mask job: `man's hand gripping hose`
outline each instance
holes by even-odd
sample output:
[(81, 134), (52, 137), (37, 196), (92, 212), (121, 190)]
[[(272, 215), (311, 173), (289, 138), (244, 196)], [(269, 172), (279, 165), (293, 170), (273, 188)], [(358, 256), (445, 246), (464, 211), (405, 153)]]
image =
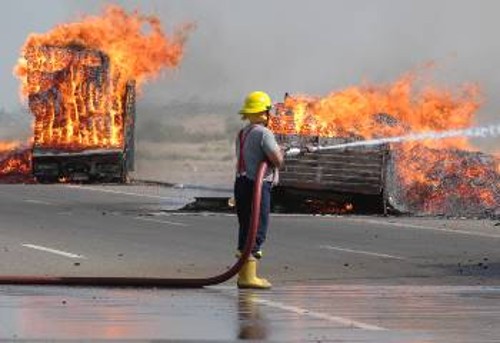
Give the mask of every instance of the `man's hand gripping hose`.
[(228, 280), (237, 274), (248, 259), (255, 243), (256, 235), (259, 224), (263, 178), (267, 170), (267, 161), (260, 163), (256, 176), (254, 186), (252, 204), (252, 211), (250, 227), (245, 246), (241, 255), (235, 264), (229, 269), (223, 273), (214, 276), (203, 278), (163, 278), (121, 277), (61, 277), (39, 276), (0, 276), (0, 284), (17, 285), (42, 285), (65, 286), (115, 287), (133, 287), (176, 288), (197, 288), (222, 283)]

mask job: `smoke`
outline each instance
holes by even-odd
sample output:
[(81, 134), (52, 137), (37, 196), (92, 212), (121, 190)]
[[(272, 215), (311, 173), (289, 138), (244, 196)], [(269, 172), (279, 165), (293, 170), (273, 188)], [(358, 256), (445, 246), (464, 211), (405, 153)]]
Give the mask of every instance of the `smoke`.
[[(497, 64), (500, 59), (500, 45), (495, 44), (500, 27), (498, 17), (500, 2), (493, 0), (472, 1), (468, 0), (410, 0), (404, 1), (382, 0), (316, 0), (312, 1), (292, 0), (220, 0), (146, 1), (114, 1), (130, 9), (136, 8), (159, 15), (167, 29), (186, 21), (195, 21), (198, 27), (187, 43), (186, 57), (181, 67), (146, 86), (141, 101), (160, 107), (171, 102), (233, 104), (239, 102), (248, 91), (259, 89), (269, 91), (275, 100), (280, 100), (285, 92), (320, 95), (368, 80), (374, 83), (392, 81), (404, 72), (428, 61), (437, 61), (436, 79), (445, 84), (452, 85), (470, 81), (477, 82), (483, 89), (486, 100), (475, 124), (480, 125), (493, 121), (500, 112), (500, 102), (496, 96), (500, 89), (500, 79), (496, 76)], [(0, 24), (6, 57), (0, 61), (2, 91), (0, 95), (0, 106), (16, 108), (18, 83), (10, 73), (17, 54), (27, 34), (33, 31), (44, 32), (53, 25), (71, 18), (76, 13), (96, 13), (104, 1), (46, 1), (10, 1), (2, 9)], [(498, 146), (498, 140), (482, 140), (477, 145), (487, 150)]]
[(32, 135), (31, 116), (26, 110), (22, 110), (10, 111), (4, 108), (0, 108), (0, 141), (4, 140), (9, 141), (27, 142)]

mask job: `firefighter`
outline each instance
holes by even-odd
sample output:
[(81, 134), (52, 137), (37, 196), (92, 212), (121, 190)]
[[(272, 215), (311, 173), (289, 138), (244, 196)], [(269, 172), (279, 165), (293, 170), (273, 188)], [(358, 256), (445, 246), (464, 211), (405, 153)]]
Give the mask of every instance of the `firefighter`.
[(267, 159), (273, 168), (269, 168), (262, 186), (262, 195), (260, 217), (260, 222), (254, 247), (249, 259), (245, 263), (239, 274), (237, 283), (239, 288), (251, 288), (266, 289), (272, 286), (266, 279), (257, 277), (257, 262), (262, 256), (262, 246), (266, 239), (269, 220), (271, 193), (271, 188), (278, 169), (283, 163), (283, 155), (272, 132), (267, 128), (272, 104), (271, 98), (265, 92), (256, 91), (248, 94), (240, 111), (243, 120), (250, 121), (239, 133), (236, 139), (236, 146), (237, 166), (234, 190), (239, 226), (238, 243), (238, 254), (242, 253), (250, 227), (252, 198), (254, 182), (258, 166), (263, 160)]

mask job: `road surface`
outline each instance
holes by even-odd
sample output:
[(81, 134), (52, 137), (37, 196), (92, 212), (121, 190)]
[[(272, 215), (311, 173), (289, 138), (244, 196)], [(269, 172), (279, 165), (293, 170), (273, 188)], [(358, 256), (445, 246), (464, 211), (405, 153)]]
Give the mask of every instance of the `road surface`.
[[(235, 341), (241, 339), (277, 341), (396, 342), (496, 342), (500, 336), (500, 251), (500, 228), (496, 221), (484, 220), (359, 216), (316, 216), (275, 214), (272, 218), (271, 227), (260, 270), (275, 286), (269, 291), (237, 291), (234, 280), (221, 285), (195, 290), (22, 286), (0, 286), (0, 339), (63, 339), (68, 340), (108, 339), (117, 341), (151, 339), (209, 341)], [(228, 193), (145, 185), (117, 186), (87, 185), (0, 185), (0, 275), (179, 277), (201, 277), (219, 273), (234, 263), (234, 243), (236, 239), (236, 218), (231, 213), (183, 213), (167, 211), (179, 207), (195, 195), (224, 196)]]

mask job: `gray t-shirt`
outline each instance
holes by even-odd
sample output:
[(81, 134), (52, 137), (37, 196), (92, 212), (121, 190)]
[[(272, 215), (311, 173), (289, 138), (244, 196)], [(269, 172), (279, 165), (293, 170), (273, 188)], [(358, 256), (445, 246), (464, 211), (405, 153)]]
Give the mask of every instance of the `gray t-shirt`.
[[(246, 169), (246, 175), (249, 179), (254, 180), (258, 166), (266, 157), (268, 155), (274, 152), (278, 152), (280, 148), (276, 141), (273, 133), (269, 129), (262, 125), (250, 124), (243, 128), (243, 136), (246, 136), (243, 149), (243, 152)], [(240, 134), (238, 133), (236, 140), (236, 152), (237, 160), (239, 162), (240, 154), (240, 145), (239, 138)], [(273, 168), (269, 168), (265, 178), (266, 181), (273, 181), (273, 174), (277, 173), (277, 171), (273, 172)], [(239, 163), (237, 162), (236, 172), (238, 175), (238, 167)], [(250, 130), (251, 126), (254, 128)]]

